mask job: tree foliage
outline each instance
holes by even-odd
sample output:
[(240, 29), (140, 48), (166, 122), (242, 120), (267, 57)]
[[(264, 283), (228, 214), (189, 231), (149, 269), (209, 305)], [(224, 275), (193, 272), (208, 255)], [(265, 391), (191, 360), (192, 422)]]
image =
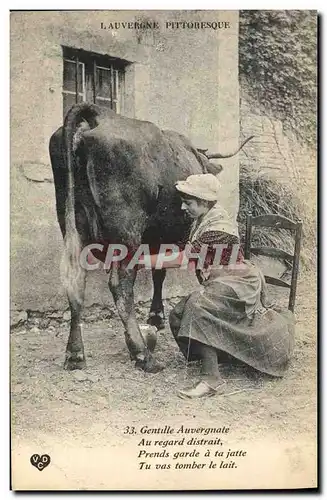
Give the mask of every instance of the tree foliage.
[(317, 16), (315, 11), (307, 11), (283, 10), (269, 11), (261, 10), (259, 11), (240, 11), (239, 61), (240, 79), (245, 78), (251, 95), (264, 111), (270, 112), (277, 118), (281, 119), (284, 125), (289, 127), (303, 140), (314, 145), (316, 138), (317, 92)]

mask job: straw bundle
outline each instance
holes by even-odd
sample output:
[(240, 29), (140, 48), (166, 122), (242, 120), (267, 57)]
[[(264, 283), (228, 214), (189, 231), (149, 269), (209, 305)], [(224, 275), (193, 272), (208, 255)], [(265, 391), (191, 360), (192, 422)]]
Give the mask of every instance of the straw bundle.
[[(261, 173), (249, 170), (246, 166), (240, 166), (240, 206), (238, 219), (240, 231), (244, 242), (246, 218), (248, 212), (252, 212), (253, 216), (268, 214), (278, 214), (294, 221), (302, 220), (303, 224), (302, 249), (301, 256), (302, 264), (307, 268), (313, 267), (315, 260), (315, 226), (314, 222), (310, 216), (310, 211), (306, 210), (305, 201), (302, 197), (300, 200), (296, 191), (299, 186), (293, 186)], [(252, 238), (253, 246), (270, 246), (282, 249), (291, 253), (294, 251), (294, 237), (290, 231), (258, 227), (254, 229)]]

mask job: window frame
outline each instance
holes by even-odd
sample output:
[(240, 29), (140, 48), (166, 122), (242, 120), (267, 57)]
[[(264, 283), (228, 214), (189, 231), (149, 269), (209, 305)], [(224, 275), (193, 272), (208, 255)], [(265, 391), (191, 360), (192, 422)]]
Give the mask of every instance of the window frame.
[[(75, 101), (79, 103), (81, 98), (83, 102), (90, 102), (97, 103), (101, 107), (101, 101), (111, 104), (108, 106), (118, 114), (122, 114), (124, 110), (125, 76), (126, 66), (132, 63), (128, 61), (110, 56), (80, 49), (76, 49), (62, 45), (63, 55), (63, 65), (68, 62), (77, 63), (82, 65), (82, 92), (75, 93), (77, 91), (65, 90), (64, 72), (64, 65), (63, 67), (63, 78), (62, 95), (75, 95)], [(97, 95), (97, 69), (110, 71), (110, 96), (106, 97)], [(63, 101), (63, 115), (67, 112)], [(76, 84), (76, 75), (75, 77), (75, 86)], [(77, 100), (76, 95), (79, 95)]]
[[(83, 103), (86, 99), (85, 71), (85, 63), (78, 60), (78, 64), (82, 66), (82, 87), (83, 91), (82, 92), (78, 92), (78, 96), (82, 97), (82, 99)], [(76, 99), (76, 91), (72, 91), (66, 90), (64, 88), (64, 80), (63, 83), (63, 91), (62, 89), (63, 94), (67, 94), (74, 95)], [(63, 59), (64, 64), (66, 62), (71, 62), (75, 64), (76, 64), (76, 60), (66, 58), (65, 56)]]
[[(101, 100), (108, 101), (115, 104), (116, 109), (116, 113), (121, 114), (121, 106), (122, 98), (121, 94), (123, 93), (124, 89), (121, 88), (119, 81), (119, 70), (112, 64), (108, 67), (97, 65), (95, 62), (95, 69), (99, 69), (103, 70), (110, 71), (110, 80), (111, 96), (107, 98), (102, 96), (96, 95), (95, 98)], [(114, 98), (114, 94), (112, 90), (115, 86), (116, 90), (116, 95)], [(96, 80), (94, 84), (96, 88)], [(112, 107), (111, 105), (111, 109), (113, 109)]]

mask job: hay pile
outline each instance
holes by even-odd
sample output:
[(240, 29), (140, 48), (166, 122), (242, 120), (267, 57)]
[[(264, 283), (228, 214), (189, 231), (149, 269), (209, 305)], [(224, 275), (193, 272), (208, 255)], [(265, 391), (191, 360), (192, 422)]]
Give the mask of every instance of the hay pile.
[[(238, 219), (240, 232), (244, 242), (247, 212), (252, 212), (253, 216), (268, 214), (278, 214), (294, 221), (302, 220), (303, 224), (302, 243), (301, 260), (304, 267), (308, 269), (315, 265), (316, 259), (315, 222), (310, 215), (310, 211), (306, 209), (306, 200), (299, 197), (298, 192), (299, 186), (293, 186), (263, 174), (253, 171), (241, 165), (240, 170), (240, 207)], [(294, 237), (290, 231), (258, 227), (254, 228), (252, 238), (253, 246), (272, 246), (293, 253), (294, 249)]]

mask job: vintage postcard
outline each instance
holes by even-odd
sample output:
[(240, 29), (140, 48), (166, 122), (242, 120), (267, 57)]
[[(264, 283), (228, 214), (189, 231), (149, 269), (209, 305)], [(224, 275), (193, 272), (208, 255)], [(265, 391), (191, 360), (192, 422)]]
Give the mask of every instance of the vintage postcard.
[(317, 12), (308, 10), (197, 10), (17, 11), (10, 12), (11, 156), (11, 486), (13, 490), (202, 490), (317, 489), (317, 301), (316, 297), (317, 61)]

